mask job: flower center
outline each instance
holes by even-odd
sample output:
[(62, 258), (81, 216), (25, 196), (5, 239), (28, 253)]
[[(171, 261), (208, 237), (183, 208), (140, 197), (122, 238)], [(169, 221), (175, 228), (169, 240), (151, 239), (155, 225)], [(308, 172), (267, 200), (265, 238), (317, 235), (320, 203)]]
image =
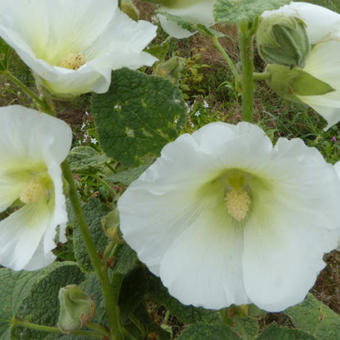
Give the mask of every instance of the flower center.
[(44, 198), (47, 200), (49, 197), (49, 189), (47, 183), (43, 179), (39, 178), (34, 178), (27, 183), (23, 189), (20, 195), (20, 199), (23, 203), (27, 204), (34, 203)]
[(242, 188), (232, 188), (231, 190), (226, 193), (224, 199), (226, 208), (229, 214), (239, 222), (245, 218), (249, 209), (249, 206), (251, 202), (251, 200), (247, 191)]
[(58, 66), (69, 69), (76, 70), (86, 63), (86, 60), (84, 55), (80, 53), (72, 53), (65, 56), (65, 57), (60, 60)]

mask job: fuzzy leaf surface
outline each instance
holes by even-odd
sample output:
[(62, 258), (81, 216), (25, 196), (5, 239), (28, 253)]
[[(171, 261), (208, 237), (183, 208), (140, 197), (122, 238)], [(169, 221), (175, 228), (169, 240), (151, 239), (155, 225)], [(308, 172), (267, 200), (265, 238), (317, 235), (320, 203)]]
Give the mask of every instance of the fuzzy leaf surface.
[(214, 15), (216, 22), (238, 23), (244, 21), (250, 21), (261, 15), (264, 11), (277, 9), (282, 6), (291, 2), (290, 0), (265, 0), (267, 1), (259, 0), (216, 0), (214, 7)]
[[(101, 219), (109, 213), (110, 209), (105, 205), (98, 199), (92, 199), (83, 205), (83, 209), (87, 223), (88, 223), (90, 233), (95, 244), (98, 253), (103, 252), (108, 242), (108, 240), (102, 228)], [(92, 271), (92, 267), (90, 259), (88, 255), (86, 247), (84, 242), (77, 222), (72, 212), (70, 218), (73, 221), (74, 225), (73, 241), (74, 247), (74, 253), (78, 264), (83, 271), (88, 273)]]
[(104, 94), (93, 94), (92, 111), (95, 117), (95, 122), (101, 146), (107, 155), (119, 161), (126, 166), (137, 166), (141, 163), (144, 156), (153, 155), (158, 155), (163, 146), (177, 137), (184, 122), (186, 109), (181, 92), (168, 80), (123, 68), (112, 73), (112, 82), (109, 91)]
[(309, 294), (303, 302), (295, 306), (288, 308), (285, 312), (291, 319), (297, 328), (310, 334), (319, 339), (326, 340), (340, 340), (340, 316), (314, 297), (313, 295)]

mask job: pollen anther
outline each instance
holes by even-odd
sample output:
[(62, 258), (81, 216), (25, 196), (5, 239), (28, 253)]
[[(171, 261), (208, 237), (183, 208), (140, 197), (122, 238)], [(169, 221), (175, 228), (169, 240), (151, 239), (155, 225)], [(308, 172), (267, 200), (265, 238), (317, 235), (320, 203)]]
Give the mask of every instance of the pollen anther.
[(20, 200), (24, 203), (28, 204), (30, 203), (34, 203), (38, 201), (46, 195), (47, 191), (47, 189), (43, 182), (39, 179), (33, 179), (27, 183), (22, 191), (20, 195)]
[(239, 222), (245, 218), (248, 212), (251, 201), (250, 197), (247, 191), (241, 188), (233, 188), (233, 189), (227, 192), (224, 199), (226, 208), (229, 214)]
[(87, 62), (84, 55), (80, 53), (72, 53), (65, 56), (65, 57), (60, 60), (58, 66), (69, 69), (77, 70), (78, 69)]

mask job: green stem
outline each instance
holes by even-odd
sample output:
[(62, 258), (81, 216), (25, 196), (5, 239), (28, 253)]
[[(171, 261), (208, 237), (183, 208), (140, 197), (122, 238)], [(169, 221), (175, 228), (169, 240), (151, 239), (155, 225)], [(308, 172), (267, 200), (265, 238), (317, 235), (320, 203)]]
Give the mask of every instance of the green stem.
[(218, 37), (214, 36), (213, 35), (212, 39), (214, 46), (218, 49), (225, 59), (234, 77), (235, 82), (235, 86), (236, 90), (240, 81), (240, 77), (236, 68), (233, 62), (230, 57), (226, 52), (218, 40)]
[(25, 94), (33, 100), (37, 107), (39, 111), (44, 112), (51, 115), (55, 115), (53, 104), (47, 101), (44, 97), (40, 98), (33, 92), (23, 83), (20, 80), (7, 70), (1, 73), (3, 74), (22, 90)]
[[(56, 333), (63, 334), (59, 328), (55, 327), (41, 325), (32, 323), (27, 321), (19, 320), (15, 318), (14, 318), (10, 324), (14, 327), (23, 327), (39, 331), (52, 333)], [(79, 331), (74, 331), (70, 333), (73, 335), (87, 336), (102, 339), (102, 335), (92, 331), (82, 330), (77, 330)]]
[(117, 193), (106, 180), (105, 180), (98, 175), (96, 175), (97, 180), (101, 183), (114, 195), (118, 194)]
[(102, 264), (99, 256), (97, 253), (95, 245), (91, 237), (86, 220), (84, 215), (70, 168), (67, 162), (65, 160), (62, 164), (62, 169), (65, 178), (69, 184), (69, 196), (79, 227), (91, 261), (101, 285), (107, 313), (110, 331), (110, 340), (121, 340), (121, 327), (119, 318), (118, 299), (116, 298), (117, 292), (114, 292), (114, 287), (111, 286), (105, 267)]
[(254, 72), (253, 75), (253, 79), (256, 81), (268, 80), (271, 76), (272, 75), (268, 72), (259, 73), (255, 72)]
[(108, 331), (102, 326), (98, 324), (93, 323), (90, 323), (86, 324), (87, 329), (88, 328), (96, 331), (104, 336), (108, 336), (110, 335)]
[(253, 113), (254, 91), (255, 89), (253, 76), (254, 70), (254, 66), (253, 59), (254, 61), (253, 41), (254, 33), (249, 27), (251, 23), (245, 22), (239, 23), (239, 45), (241, 57), (242, 67), (242, 116), (244, 121), (251, 122), (253, 121)]
[(43, 106), (44, 104), (44, 102), (34, 93), (25, 85), (17, 78), (10, 72), (7, 70), (2, 73), (3, 74), (9, 79), (17, 86), (39, 106)]

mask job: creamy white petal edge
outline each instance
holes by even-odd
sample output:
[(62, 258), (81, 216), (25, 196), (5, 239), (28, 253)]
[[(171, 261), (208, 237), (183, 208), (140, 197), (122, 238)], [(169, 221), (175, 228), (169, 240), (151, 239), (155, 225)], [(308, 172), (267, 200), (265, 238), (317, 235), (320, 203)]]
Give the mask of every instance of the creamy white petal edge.
[[(191, 23), (199, 23), (208, 27), (212, 26), (214, 23), (213, 10), (214, 0), (204, 0), (202, 1), (198, 1), (198, 3), (182, 8), (174, 8), (161, 7), (160, 11), (166, 12), (173, 15), (178, 16)], [(186, 38), (194, 34), (196, 34), (182, 28), (172, 21), (167, 19), (164, 15), (159, 14), (158, 16), (161, 25), (165, 32), (169, 34), (169, 35), (178, 39)]]
[[(125, 239), (137, 252), (139, 257), (153, 273), (159, 276), (172, 295), (184, 303), (207, 308), (219, 309), (233, 304), (243, 304), (252, 302), (269, 311), (280, 311), (303, 300), (323, 266), (322, 255), (336, 247), (336, 235), (340, 235), (340, 185), (333, 167), (325, 162), (317, 150), (306, 146), (302, 141), (280, 139), (275, 147), (261, 129), (248, 123), (241, 123), (236, 126), (223, 123), (211, 123), (191, 135), (185, 134), (163, 148), (160, 158), (125, 191), (118, 203), (122, 231)], [(249, 218), (242, 226), (228, 215), (223, 203), (223, 188), (212, 181), (228, 169), (240, 169), (266, 182), (268, 186), (254, 186), (252, 193), (253, 205)]]
[(57, 225), (64, 225), (67, 221), (67, 217), (60, 164), (66, 157), (71, 147), (72, 132), (66, 123), (58, 119), (31, 109), (14, 105), (16, 106), (0, 107), (0, 125), (1, 129), (0, 140), (1, 145), (0, 156), (0, 182), (1, 202), (5, 201), (10, 183), (17, 187), (16, 195), (11, 195), (6, 205), (1, 206), (2, 212), (18, 198), (23, 187), (25, 180), (36, 167), (45, 168), (53, 183), (55, 199), (52, 207), (41, 201), (31, 204), (27, 204), (0, 222), (0, 264), (15, 270), (34, 270), (43, 267), (52, 262), (55, 258), (51, 251), (55, 246), (54, 240)]
[[(38, 0), (34, 1), (24, 0), (1, 0), (0, 5), (0, 35), (8, 44), (12, 46), (23, 60), (53, 93), (64, 96), (77, 95), (91, 91), (99, 93), (106, 93), (111, 81), (111, 71), (123, 67), (135, 69), (144, 65), (151, 66), (157, 59), (142, 50), (155, 38), (157, 27), (145, 21), (135, 22), (117, 8), (117, 0)], [(73, 53), (82, 53), (85, 57), (86, 63), (77, 70), (66, 69), (58, 66), (58, 62), (63, 58)]]
[[(338, 161), (334, 166), (336, 172), (338, 176), (340, 182), (340, 161)], [(337, 250), (340, 251), (340, 238), (339, 236), (338, 242), (338, 246)]]
[(303, 20), (306, 24), (307, 33), (309, 37), (312, 44), (318, 43), (319, 42), (328, 35), (334, 33), (334, 30), (339, 30), (340, 18), (340, 14), (332, 11), (324, 7), (308, 3), (302, 2), (292, 2), (289, 4), (283, 6), (277, 10), (269, 11), (265, 11), (262, 15), (263, 18), (268, 17), (274, 14), (284, 14), (297, 17)]
[(326, 130), (335, 124), (340, 121), (340, 45), (340, 41), (331, 40), (316, 45), (312, 50), (306, 61), (305, 71), (317, 78), (325, 82), (334, 88), (336, 90), (324, 95), (312, 96), (298, 96), (299, 99), (311, 107), (321, 115), (327, 122)]

